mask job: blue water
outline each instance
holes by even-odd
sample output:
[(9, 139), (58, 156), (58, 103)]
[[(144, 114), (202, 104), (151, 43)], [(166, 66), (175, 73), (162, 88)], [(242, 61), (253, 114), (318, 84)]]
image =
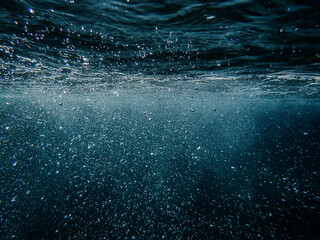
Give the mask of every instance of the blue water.
[(320, 4), (316, 1), (259, 1), (241, 0), (219, 1), (149, 1), (65, 0), (53, 1), (23, 0), (0, 1), (0, 239), (319, 239), (320, 209), (320, 109), (319, 92), (320, 72)]
[[(320, 28), (320, 6), (318, 1), (235, 1), (112, 1), (64, 1), (1, 1), (1, 70), (4, 77), (10, 84), (18, 81), (18, 75), (24, 83), (29, 81), (29, 76), (37, 78), (36, 82), (77, 81), (93, 71), (100, 74), (119, 72), (126, 74), (158, 75), (183, 74), (228, 74), (249, 73), (260, 74), (285, 72), (319, 74)], [(108, 76), (103, 76), (99, 81), (108, 81)], [(53, 78), (52, 72), (57, 72)]]

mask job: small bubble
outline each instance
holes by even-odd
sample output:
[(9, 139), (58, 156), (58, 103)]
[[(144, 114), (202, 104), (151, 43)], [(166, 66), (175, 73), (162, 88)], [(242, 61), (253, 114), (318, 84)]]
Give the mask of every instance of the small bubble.
[(217, 16), (207, 16), (206, 18), (209, 20), (213, 19)]

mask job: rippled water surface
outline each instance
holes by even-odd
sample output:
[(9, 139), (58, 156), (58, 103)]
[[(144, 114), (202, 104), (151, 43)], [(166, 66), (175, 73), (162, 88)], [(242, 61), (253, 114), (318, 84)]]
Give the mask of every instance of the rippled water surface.
[[(302, 73), (307, 85), (311, 83), (318, 85), (319, 78), (320, 38), (320, 7), (317, 1), (203, 1), (91, 1), (1, 1), (1, 59), (2, 85), (23, 84), (53, 83), (64, 84), (90, 82), (96, 84), (102, 83), (127, 82), (135, 79), (132, 75), (140, 74), (139, 78), (143, 79), (147, 76), (153, 76), (154, 80), (162, 82), (169, 76), (170, 80), (180, 82), (184, 75), (195, 80), (201, 80), (203, 74), (213, 76), (217, 73), (223, 77), (227, 75), (246, 77), (248, 73), (261, 74), (292, 74), (290, 78), (299, 81)], [(115, 77), (111, 74), (125, 74), (125, 79)]]
[(146, 1), (130, 0), (117, 1), (94, 0), (0, 0), (0, 239), (319, 239), (320, 211), (320, 103), (319, 98), (320, 68), (320, 5), (318, 1), (282, 0), (261, 1), (245, 0), (213, 1), (179, 0)]

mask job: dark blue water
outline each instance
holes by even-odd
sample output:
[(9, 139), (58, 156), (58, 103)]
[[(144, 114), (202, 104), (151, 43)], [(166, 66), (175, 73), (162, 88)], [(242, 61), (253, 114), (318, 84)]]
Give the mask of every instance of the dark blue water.
[(0, 239), (320, 239), (320, 103), (319, 99), (320, 67), (320, 5), (318, 1), (259, 1), (241, 0), (219, 1), (135, 1), (80, 0), (40, 1), (0, 0)]
[[(94, 1), (8, 1), (2, 0), (0, 9), (1, 21), (1, 72), (9, 83), (18, 81), (11, 75), (20, 76), (25, 83), (30, 75), (37, 77), (39, 82), (71, 81), (76, 82), (84, 75), (92, 71), (102, 74), (113, 72), (150, 75), (219, 73), (253, 73), (257, 74), (276, 73), (287, 71), (297, 73), (318, 73), (320, 53), (320, 4), (316, 1), (239, 1), (198, 1), (194, 0), (184, 1), (108, 1), (104, 0)], [(108, 76), (104, 76), (98, 81), (109, 81)], [(52, 72), (56, 72), (56, 76), (52, 78)]]

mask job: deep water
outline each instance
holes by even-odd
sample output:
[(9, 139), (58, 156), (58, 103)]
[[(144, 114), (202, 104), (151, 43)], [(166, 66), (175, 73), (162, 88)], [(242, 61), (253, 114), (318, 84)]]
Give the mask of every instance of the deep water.
[(44, 0), (0, 0), (0, 239), (314, 239), (320, 239), (320, 106), (319, 95), (320, 71), (320, 4), (316, 1), (264, 1), (242, 0), (216, 1), (170, 1)]
[(320, 104), (316, 103), (268, 99), (221, 96), (210, 93), (184, 92), (163, 90), (140, 92), (125, 90), (114, 92), (83, 93), (30, 90), (16, 93), (3, 93), (1, 97), (1, 176), (2, 236), (8, 238), (14, 236), (19, 239), (79, 239), (83, 238), (98, 239), (151, 239), (167, 238), (172, 239), (255, 239), (260, 238), (273, 239), (311, 239), (319, 234), (319, 132)]

